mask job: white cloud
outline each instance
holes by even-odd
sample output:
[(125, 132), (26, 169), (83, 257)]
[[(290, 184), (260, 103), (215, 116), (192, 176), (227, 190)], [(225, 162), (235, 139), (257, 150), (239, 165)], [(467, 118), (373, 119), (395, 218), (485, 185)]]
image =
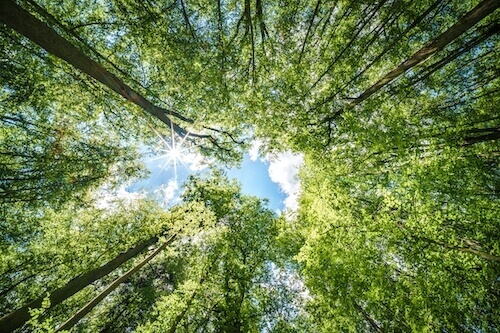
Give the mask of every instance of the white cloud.
[(298, 177), (298, 172), (303, 162), (303, 155), (299, 154), (295, 154), (289, 151), (280, 153), (273, 155), (267, 154), (262, 157), (260, 149), (264, 146), (263, 140), (256, 139), (252, 141), (251, 146), (248, 152), (249, 158), (253, 161), (257, 161), (258, 158), (261, 161), (269, 164), (268, 173), (272, 181), (278, 184), (281, 190), (287, 197), (283, 202), (287, 213), (295, 212), (298, 207), (298, 199), (300, 192), (300, 181)]
[(145, 197), (145, 193), (141, 192), (128, 192), (125, 185), (121, 185), (117, 190), (111, 190), (105, 186), (96, 192), (96, 207), (103, 210), (112, 209), (116, 207), (116, 202), (121, 202), (126, 205), (131, 205), (140, 199)]
[(265, 160), (269, 162), (268, 172), (272, 181), (278, 184), (283, 192), (288, 196), (284, 201), (285, 208), (292, 211), (296, 211), (298, 207), (298, 199), (300, 192), (300, 181), (298, 177), (298, 172), (300, 167), (303, 162), (303, 156), (298, 154), (294, 154), (291, 152), (283, 152), (285, 153), (280, 153), (273, 157), (266, 155)]
[(203, 170), (209, 166), (213, 161), (209, 160), (202, 155), (198, 153), (187, 153), (182, 156), (182, 160), (188, 167), (191, 171), (199, 171)]
[(155, 193), (163, 202), (165, 204), (175, 201), (178, 199), (178, 193), (179, 186), (177, 180), (173, 178), (169, 180), (167, 185), (163, 184), (156, 189)]
[(252, 161), (256, 161), (259, 158), (260, 154), (259, 150), (263, 144), (264, 143), (260, 140), (257, 139), (252, 141), (252, 144), (248, 152), (248, 154), (250, 158)]

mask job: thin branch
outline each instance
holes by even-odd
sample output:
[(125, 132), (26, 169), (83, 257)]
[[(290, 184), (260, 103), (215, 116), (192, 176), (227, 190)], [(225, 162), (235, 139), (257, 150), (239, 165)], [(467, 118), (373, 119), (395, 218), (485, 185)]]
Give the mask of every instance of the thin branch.
[(184, 0), (180, 0), (181, 8), (184, 19), (186, 23), (186, 26), (190, 32), (194, 40), (197, 40), (194, 30), (190, 22), (186, 7), (184, 3)]
[(351, 109), (365, 100), (411, 68), (413, 68), (444, 48), (447, 45), (463, 34), (469, 29), (500, 7), (500, 1), (494, 0), (484, 0), (443, 33), (415, 53), (405, 61), (399, 65), (362, 93), (355, 99), (350, 102), (342, 109), (338, 109), (331, 115), (322, 120), (325, 121), (331, 121), (346, 110)]
[(300, 64), (302, 59), (306, 44), (314, 22), (314, 20), (317, 15), (319, 8), (321, 4), (321, 0), (318, 0), (315, 7), (314, 11), (310, 20), (309, 21), (308, 29), (307, 30), (301, 49), (298, 62)]

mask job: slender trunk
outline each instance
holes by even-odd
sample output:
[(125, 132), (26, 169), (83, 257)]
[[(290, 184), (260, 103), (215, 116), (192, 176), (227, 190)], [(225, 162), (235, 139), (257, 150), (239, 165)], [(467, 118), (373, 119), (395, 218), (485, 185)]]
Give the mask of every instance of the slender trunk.
[(383, 331), (380, 326), (376, 323), (374, 319), (370, 317), (368, 313), (355, 301), (354, 300), (354, 305), (357, 310), (361, 313), (364, 318), (374, 330), (378, 333), (383, 333)]
[(398, 66), (361, 94), (352, 102), (351, 101), (352, 106), (359, 104), (386, 85), (409, 69), (424, 61), (437, 52), (441, 50), (446, 46), (484, 18), (495, 11), (500, 6), (500, 2), (497, 0), (486, 0), (479, 4), (465, 16), (433, 41), (422, 48), (404, 62)]
[(29, 279), (36, 277), (40, 275), (40, 273), (48, 271), (59, 265), (60, 264), (54, 264), (56, 265), (52, 265), (42, 270), (32, 274), (24, 277), (19, 280), (10, 286), (0, 291), (0, 297), (8, 293), (14, 289), (19, 285)]
[(243, 282), (243, 285), (240, 284), (239, 298), (238, 299), (234, 309), (235, 314), (231, 321), (231, 326), (228, 331), (228, 333), (241, 333), (242, 323), (241, 313), (242, 307), (245, 297), (246, 286), (245, 286)]
[(400, 42), (405, 35), (419, 24), (420, 24), (422, 20), (434, 10), (436, 9), (438, 5), (443, 1), (441, 0), (436, 0), (431, 6), (414, 21), (401, 33), (390, 43), (384, 48), (382, 52), (377, 55), (364, 69), (357, 74), (346, 84), (340, 89), (343, 90), (362, 75), (376, 63), (390, 50), (399, 42)]
[(258, 21), (259, 21), (261, 36), (262, 41), (263, 43), (267, 35), (268, 37), (269, 35), (265, 22), (262, 4), (262, 0), (256, 0), (256, 16)]
[(500, 30), (500, 24), (494, 24), (485, 31), (485, 33), (480, 36), (476, 39), (471, 41), (469, 44), (465, 45), (459, 47), (446, 57), (431, 66), (424, 69), (421, 74), (422, 74), (407, 84), (406, 87), (408, 87), (426, 79), (434, 73), (449, 63), (463, 54), (469, 51), (480, 44), (485, 41), (492, 36), (496, 35)]
[(304, 53), (306, 44), (314, 22), (315, 17), (316, 18), (319, 8), (321, 4), (321, 0), (318, 0), (315, 7), (314, 11), (309, 21), (308, 27), (304, 40), (302, 44), (301, 50), (299, 56), (298, 63), (300, 64)]
[(207, 278), (210, 271), (210, 267), (200, 279), (197, 287), (192, 294), (186, 303), (186, 304), (183, 310), (174, 318), (174, 322), (173, 323), (168, 331), (168, 333), (175, 333), (179, 324), (183, 318), (186, 314), (195, 298), (201, 286)]
[(187, 10), (187, 9), (183, 0), (180, 0), (181, 8), (184, 19), (186, 24), (186, 28), (189, 30), (191, 35), (196, 42), (196, 38), (197, 39), (193, 28), (190, 22), (189, 17)]
[[(442, 49), (476, 24), (500, 7), (500, 1), (496, 0), (484, 0), (457, 22), (434, 40), (416, 52), (412, 56), (388, 73), (382, 78), (346, 105), (346, 109), (350, 109), (359, 104), (365, 100), (411, 68), (421, 63)], [(344, 110), (337, 110), (334, 114), (324, 120), (327, 121), (333, 120), (337, 116), (341, 114)]]
[(149, 262), (165, 248), (169, 244), (175, 239), (176, 235), (177, 234), (173, 234), (165, 243), (160, 246), (152, 253), (143, 260), (137, 265), (118, 278), (114, 281), (105, 289), (98, 295), (77, 312), (75, 315), (70, 318), (59, 327), (56, 331), (57, 332), (64, 330), (69, 330), (82, 318), (87, 314), (108, 295), (114, 290), (122, 283), (126, 281), (130, 276), (142, 268), (146, 264)]
[[(324, 19), (324, 22), (318, 35), (317, 40), (312, 46), (312, 47), (316, 47), (316, 45), (322, 40), (326, 27), (327, 29), (328, 24), (330, 21), (331, 17), (333, 14), (336, 8), (337, 8), (338, 0), (336, 0), (331, 7), (331, 8), (332, 9), (328, 10), (328, 14), (326, 15), (326, 19)], [(318, 25), (322, 19), (323, 21), (323, 18), (322, 17), (318, 23)]]
[(316, 87), (319, 82), (329, 73), (337, 62), (343, 57), (344, 53), (351, 49), (351, 47), (354, 43), (363, 30), (367, 24), (371, 22), (372, 19), (385, 3), (388, 0), (384, 0), (379, 2), (375, 9), (371, 12), (366, 20), (362, 21), (361, 25), (354, 34), (347, 45), (343, 48), (329, 65), (326, 69), (318, 78), (310, 88), (309, 87), (308, 93)]
[[(91, 59), (52, 29), (25, 10), (10, 0), (0, 0), (0, 21), (28, 38), (43, 48), (48, 52), (64, 60), (82, 72), (92, 77), (128, 100), (137, 105), (169, 126), (177, 133), (181, 135), (186, 135), (187, 131), (171, 121), (166, 114), (171, 114), (184, 121), (191, 122), (193, 121), (175, 112), (161, 108), (156, 106), (126, 84), (113, 74), (108, 71), (98, 63)], [(191, 136), (200, 137), (208, 137), (203, 135), (198, 135), (190, 133)]]
[(469, 133), (487, 133), (479, 136), (474, 136), (466, 137), (463, 142), (462, 146), (470, 146), (478, 143), (490, 141), (499, 140), (500, 138), (500, 128), (498, 127), (496, 128), (487, 128), (471, 130), (470, 129)]
[(254, 29), (251, 12), (251, 9), (250, 0), (245, 0), (244, 3), (244, 15), (246, 24), (245, 37), (246, 37), (248, 33), (250, 33), (251, 51), (251, 55), (250, 64), (252, 72), (253, 82), (255, 82), (255, 69), (256, 65), (255, 52)]
[[(122, 253), (120, 253), (117, 257), (100, 267), (92, 270), (71, 280), (63, 286), (50, 293), (49, 297), (50, 303), (50, 307), (57, 305), (92, 283), (108, 274), (125, 262), (133, 258), (143, 251), (149, 246), (154, 244), (158, 241), (158, 237), (153, 237)], [(30, 319), (29, 309), (40, 308), (45, 297), (41, 297), (0, 318), (0, 333), (11, 332), (21, 326)]]

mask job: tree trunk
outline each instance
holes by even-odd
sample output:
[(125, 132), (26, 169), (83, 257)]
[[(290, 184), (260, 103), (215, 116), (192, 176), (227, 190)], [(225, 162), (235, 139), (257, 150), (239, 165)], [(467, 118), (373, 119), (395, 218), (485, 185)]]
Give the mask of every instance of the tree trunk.
[(424, 61), (434, 54), (441, 50), (446, 46), (484, 18), (495, 11), (500, 6), (500, 2), (497, 0), (485, 0), (479, 4), (456, 23), (433, 41), (422, 48), (405, 61), (390, 72), (372, 86), (366, 90), (351, 103), (353, 106), (359, 104), (386, 85), (409, 69)]
[[(50, 308), (62, 302), (95, 281), (107, 275), (123, 263), (133, 258), (143, 251), (149, 246), (154, 244), (158, 241), (158, 237), (153, 237), (136, 246), (123, 253), (121, 253), (115, 258), (104, 265), (88, 272), (71, 280), (63, 286), (50, 293), (49, 297), (50, 303)], [(40, 308), (45, 297), (41, 297), (0, 318), (0, 333), (11, 332), (21, 326), (30, 319), (29, 309)]]
[(105, 289), (98, 295), (77, 312), (77, 313), (61, 325), (56, 331), (57, 332), (64, 330), (69, 330), (82, 318), (88, 313), (108, 295), (114, 290), (122, 283), (126, 281), (130, 276), (142, 268), (146, 264), (150, 261), (157, 255), (169, 244), (175, 239), (176, 235), (177, 234), (173, 234), (165, 243), (160, 246), (152, 253), (143, 260), (137, 265), (118, 278), (114, 281)]
[[(408, 32), (414, 28), (430, 13), (437, 8), (437, 7), (443, 0), (436, 0), (429, 8), (416, 19), (401, 33), (390, 43), (384, 48), (382, 52), (377, 55), (364, 69), (353, 77), (347, 84), (342, 87), (343, 90), (362, 75), (376, 63), (404, 37)], [(330, 101), (333, 98), (329, 98)]]
[[(433, 55), (442, 49), (480, 21), (500, 7), (500, 1), (496, 0), (484, 0), (451, 27), (431, 42), (419, 50), (406, 60), (395, 68), (349, 103), (345, 109), (350, 109), (359, 104), (365, 100), (411, 68), (419, 64)], [(333, 120), (337, 116), (341, 114), (344, 110), (337, 110), (334, 114), (324, 120), (327, 121)]]
[[(175, 112), (158, 107), (149, 101), (99, 64), (87, 56), (82, 52), (52, 29), (15, 3), (10, 0), (0, 0), (0, 21), (40, 46), (50, 53), (64, 60), (74, 67), (95, 79), (133, 103), (137, 105), (160, 120), (171, 128), (180, 135), (185, 135), (187, 131), (171, 121), (166, 114), (171, 114), (184, 121), (191, 122), (193, 121)], [(200, 137), (209, 137), (204, 135), (190, 134), (191, 136)]]
[[(418, 78), (416, 82), (413, 82), (410, 84), (414, 84), (427, 78), (442, 67), (463, 54), (469, 51), (490, 38), (500, 32), (500, 24), (496, 23), (488, 28), (485, 32), (476, 39), (472, 41), (466, 45), (461, 46), (458, 48), (445, 58), (425, 69), (424, 74)], [(473, 61), (478, 58), (475, 58), (470, 61)], [(486, 52), (482, 54), (489, 54)]]
[(499, 140), (500, 138), (500, 127), (496, 127), (498, 128), (488, 128), (478, 129), (467, 131), (470, 133), (487, 133), (477, 136), (470, 136), (465, 138), (463, 143), (462, 146), (470, 146), (478, 143), (490, 141)]
[(200, 279), (198, 283), (198, 285), (186, 303), (186, 305), (182, 311), (174, 318), (174, 321), (168, 331), (168, 333), (175, 333), (179, 324), (186, 314), (195, 298), (200, 288), (208, 276), (209, 272), (210, 272), (211, 266), (210, 267)]
[(383, 333), (383, 331), (381, 328), (371, 316), (355, 301), (353, 303), (355, 308), (361, 313), (364, 318), (374, 330), (378, 333)]
[(347, 45), (340, 51), (334, 59), (328, 66), (321, 74), (309, 89), (309, 92), (316, 87), (319, 82), (329, 73), (337, 62), (341, 59), (345, 52), (347, 52), (352, 46), (365, 27), (377, 13), (385, 3), (388, 0), (383, 0), (378, 3), (375, 9), (371, 12), (366, 20), (362, 21), (361, 26), (357, 29)]

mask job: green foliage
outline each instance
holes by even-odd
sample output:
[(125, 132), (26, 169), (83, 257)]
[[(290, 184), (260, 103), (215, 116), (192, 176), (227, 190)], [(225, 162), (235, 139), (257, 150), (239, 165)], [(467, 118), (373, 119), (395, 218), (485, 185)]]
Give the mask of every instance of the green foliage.
[(30, 314), (31, 318), (28, 324), (33, 332), (40, 333), (50, 333), (55, 332), (52, 318), (45, 319), (43, 322), (40, 322), (39, 319), (45, 312), (50, 306), (50, 301), (48, 297), (43, 300), (41, 308), (35, 309), (30, 310)]
[[(174, 292), (159, 298), (155, 307), (156, 318), (139, 328), (140, 332), (178, 331), (189, 332), (200, 330), (205, 331), (228, 332), (242, 331), (249, 332), (259, 332), (265, 327), (272, 328), (277, 325), (274, 321), (279, 312), (293, 319), (293, 290), (288, 291), (290, 286), (279, 282), (272, 277), (283, 269), (276, 264), (279, 255), (275, 250), (275, 241), (278, 231), (274, 214), (265, 208), (257, 198), (242, 195), (238, 184), (230, 181), (220, 172), (215, 172), (207, 178), (192, 177), (185, 186), (184, 201), (190, 204), (196, 202), (203, 203), (215, 214), (216, 222), (212, 225), (205, 225), (203, 230), (193, 239), (190, 246), (183, 245), (184, 251), (187, 246), (192, 252), (182, 260), (188, 261), (184, 267), (182, 282), (178, 285)], [(291, 277), (283, 273), (284, 278)]]
[(105, 210), (93, 207), (81, 207), (69, 205), (57, 211), (47, 210), (38, 216), (32, 216), (28, 221), (37, 226), (36, 230), (24, 239), (5, 243), (1, 250), (0, 272), (2, 306), (1, 311), (5, 314), (8, 310), (12, 310), (37, 297), (45, 291), (50, 291), (62, 285), (79, 274), (100, 266), (139, 242), (167, 230), (171, 225), (169, 214), (161, 211), (156, 203), (143, 201), (132, 205), (117, 204), (114, 210)]
[[(185, 0), (166, 2), (118, 0), (98, 3), (86, 0), (57, 2), (22, 0), (19, 4), (154, 104), (186, 118), (175, 120), (191, 131), (213, 135), (205, 141), (191, 138), (201, 152), (227, 162), (237, 161), (246, 145), (239, 140), (255, 137), (264, 141), (266, 153), (288, 150), (304, 154), (299, 212), (293, 217), (275, 216), (260, 199), (243, 195), (240, 186), (217, 170), (206, 177), (192, 176), (184, 187), (181, 203), (167, 211), (152, 201), (120, 202), (101, 208), (90, 198), (101, 185), (117, 186), (144, 173), (138, 151), (153, 142), (152, 127), (163, 133), (169, 129), (71, 66), (4, 26), (0, 26), (0, 306), (2, 315), (100, 265), (147, 237), (177, 234), (175, 242), (92, 311), (74, 330), (84, 332), (408, 332), (497, 331), (500, 326), (500, 270), (499, 71), (498, 25), (500, 13), (497, 9), (427, 59), (405, 71), (365, 100), (358, 97), (376, 82), (450, 28), (482, 1), (398, 0), (374, 1), (227, 1)], [(33, 309), (29, 330), (50, 331), (134, 263), (130, 262), (53, 309)]]
[(303, 185), (299, 216), (296, 223), (304, 240), (298, 259), (302, 265), (306, 283), (314, 297), (309, 307), (326, 331), (348, 329), (356, 332), (370, 327), (366, 314), (374, 320), (386, 331), (467, 330), (473, 327), (489, 330), (497, 325), (498, 286), (497, 275), (499, 265), (497, 217), (499, 213), (498, 199), (477, 192), (491, 186), (498, 186), (498, 177), (484, 175), (479, 158), (459, 156), (456, 150), (439, 154), (414, 157), (396, 169), (375, 173), (352, 172), (346, 174), (344, 164), (328, 165), (318, 162), (325, 158), (338, 160), (334, 156), (308, 159), (302, 175)]

